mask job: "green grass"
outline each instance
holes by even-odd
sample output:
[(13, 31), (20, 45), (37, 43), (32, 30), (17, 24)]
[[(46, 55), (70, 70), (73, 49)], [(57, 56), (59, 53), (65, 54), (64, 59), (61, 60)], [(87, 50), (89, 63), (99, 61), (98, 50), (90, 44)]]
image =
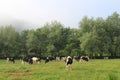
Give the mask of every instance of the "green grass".
[(109, 60), (91, 60), (88, 62), (77, 62), (75, 61), (72, 65), (72, 70), (67, 70), (65, 67), (65, 62), (59, 61), (61, 62), (56, 61), (50, 62), (46, 64), (45, 65), (43, 61), (39, 64), (32, 64), (34, 65), (26, 64), (21, 64), (21, 61), (17, 60), (15, 64), (9, 63), (8, 63), (4, 60), (0, 60), (0, 80), (120, 80), (120, 60), (118, 59), (113, 59)]

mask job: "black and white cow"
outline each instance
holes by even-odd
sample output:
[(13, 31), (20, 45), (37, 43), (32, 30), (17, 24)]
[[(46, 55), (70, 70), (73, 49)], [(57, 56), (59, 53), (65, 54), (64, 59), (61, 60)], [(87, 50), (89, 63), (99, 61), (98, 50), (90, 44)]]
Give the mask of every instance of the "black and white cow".
[(85, 61), (89, 61), (89, 57), (87, 56), (81, 56), (80, 61), (80, 62)]
[(49, 58), (48, 56), (45, 60), (45, 64), (49, 62)]
[(7, 62), (10, 62), (15, 63), (15, 59), (12, 57), (7, 57)]
[(73, 62), (73, 61), (72, 57), (68, 56), (66, 59), (66, 68), (71, 69), (72, 69), (71, 65)]
[(29, 64), (33, 64), (33, 61), (31, 57), (24, 57), (22, 60), (22, 64), (24, 64), (24, 62), (28, 62)]
[(74, 56), (73, 59), (79, 62), (80, 60), (80, 56)]
[(50, 61), (52, 61), (56, 59), (56, 58), (52, 56), (50, 57), (46, 57), (45, 62), (45, 64), (49, 62)]

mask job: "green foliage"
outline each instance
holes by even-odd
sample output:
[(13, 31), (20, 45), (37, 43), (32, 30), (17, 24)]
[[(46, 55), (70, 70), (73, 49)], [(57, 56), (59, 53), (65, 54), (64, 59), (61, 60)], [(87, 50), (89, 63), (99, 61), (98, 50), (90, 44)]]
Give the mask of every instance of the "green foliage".
[(39, 28), (35, 30), (31, 29), (32, 30), (25, 30), (19, 33), (20, 32), (16, 32), (15, 28), (10, 25), (9, 26), (1, 27), (0, 28), (0, 56), (3, 57), (9, 56), (22, 57), (27, 55), (42, 56), (65, 56), (69, 55), (73, 56), (78, 55), (87, 55), (91, 57), (98, 56), (111, 56), (113, 57), (120, 56), (120, 17), (118, 13), (116, 12), (113, 13), (113, 14), (104, 19), (100, 17), (96, 18), (96, 19), (92, 17), (93, 18), (88, 18), (87, 16), (83, 17), (79, 24), (79, 29), (72, 29), (68, 27), (66, 27), (59, 22), (55, 21), (51, 22), (52, 23), (47, 23)]
[(1, 27), (0, 30), (0, 34), (1, 40), (0, 38), (1, 42), (0, 40), (0, 47), (1, 45), (0, 50), (2, 56), (11, 56), (9, 55), (13, 56), (18, 55), (14, 53), (19, 53), (19, 48), (18, 50), (19, 44), (18, 40), (19, 42), (19, 35), (17, 31), (16, 33), (16, 30), (11, 26), (7, 26), (5, 27)]
[(120, 51), (119, 47), (120, 47), (118, 44), (119, 44), (119, 41), (118, 41), (120, 33), (120, 20), (119, 13), (118, 15), (115, 11), (111, 16), (107, 16), (109, 17), (105, 20), (101, 18), (92, 19), (94, 18), (89, 19), (88, 17), (84, 17), (80, 23), (79, 28), (80, 26), (79, 32), (80, 30), (80, 42), (81, 42), (80, 46), (82, 50), (86, 52), (86, 54), (90, 55), (91, 56), (98, 56), (96, 55), (104, 56), (104, 54), (107, 54), (107, 56), (118, 56), (120, 55), (119, 51)]

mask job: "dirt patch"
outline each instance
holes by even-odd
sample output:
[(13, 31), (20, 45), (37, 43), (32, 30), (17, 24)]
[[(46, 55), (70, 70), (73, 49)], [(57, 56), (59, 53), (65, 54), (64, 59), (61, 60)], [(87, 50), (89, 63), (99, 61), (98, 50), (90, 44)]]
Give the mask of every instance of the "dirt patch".
[(24, 76), (29, 75), (32, 73), (30, 72), (10, 72), (10, 75), (18, 77), (19, 76), (26, 75)]

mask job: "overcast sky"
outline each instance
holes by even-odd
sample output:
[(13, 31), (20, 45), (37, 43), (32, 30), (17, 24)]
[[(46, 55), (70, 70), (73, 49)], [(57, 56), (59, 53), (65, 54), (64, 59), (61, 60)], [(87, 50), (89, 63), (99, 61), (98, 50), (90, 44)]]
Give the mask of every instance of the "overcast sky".
[(22, 26), (20, 25), (25, 25), (27, 27), (31, 28), (36, 28), (38, 24), (39, 25), (43, 25), (47, 22), (50, 22), (56, 20), (60, 22), (65, 26), (70, 26), (72, 28), (78, 28), (78, 24), (84, 16), (93, 17), (101, 17), (105, 18), (110, 15), (114, 12), (116, 11), (117, 12), (120, 14), (120, 0), (0, 0), (0, 25), (10, 24), (17, 25), (21, 26), (22, 29)]

